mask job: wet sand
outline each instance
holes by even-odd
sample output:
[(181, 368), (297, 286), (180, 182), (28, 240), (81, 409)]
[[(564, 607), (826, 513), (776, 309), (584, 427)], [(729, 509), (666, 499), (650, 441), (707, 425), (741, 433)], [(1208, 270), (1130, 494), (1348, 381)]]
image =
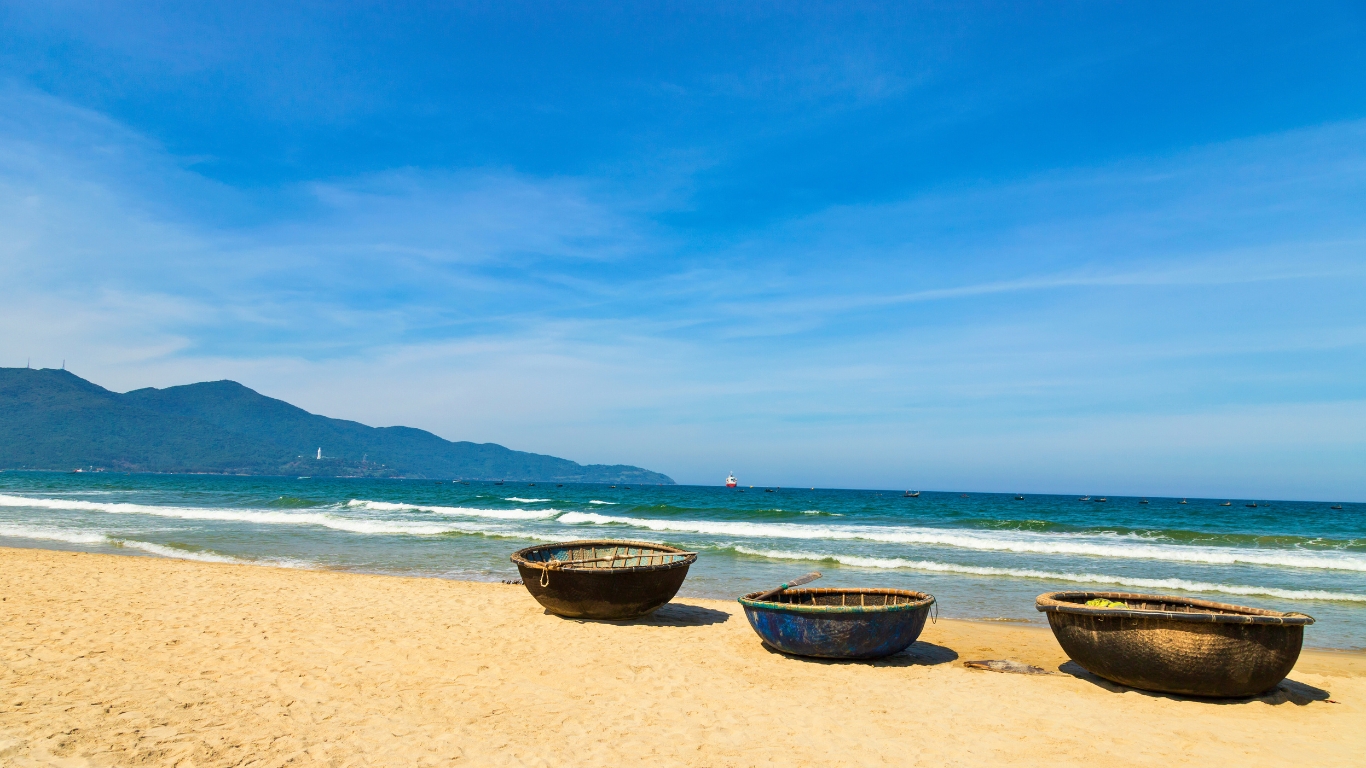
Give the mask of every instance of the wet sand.
[[(877, 662), (833, 663), (790, 658), (765, 649), (733, 602), (680, 599), (646, 620), (622, 623), (579, 622), (547, 615), (520, 586), (0, 548), (0, 765), (337, 766), (498, 765), (988, 765), (1358, 764), (1366, 749), (1366, 653), (1307, 651), (1283, 688), (1258, 700), (1218, 703), (1117, 689), (1070, 666), (1047, 629), (1016, 624), (938, 620), (908, 653)], [(964, 660), (1009, 659), (1042, 667), (1054, 674), (1030, 676), (967, 669)]]

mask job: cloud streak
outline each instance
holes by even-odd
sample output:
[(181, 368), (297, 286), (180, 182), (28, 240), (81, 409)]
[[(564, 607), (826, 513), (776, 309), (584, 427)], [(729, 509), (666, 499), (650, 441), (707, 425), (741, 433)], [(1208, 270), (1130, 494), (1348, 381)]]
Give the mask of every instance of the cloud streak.
[[(0, 273), (12, 294), (1, 310), (3, 364), (70, 362), (76, 372), (117, 389), (228, 377), (320, 412), (376, 424), (410, 423), (458, 439), (490, 440), (581, 460), (640, 463), (690, 481), (710, 481), (716, 467), (743, 466), (766, 482), (936, 487), (1014, 483), (1008, 490), (1071, 490), (1089, 476), (1149, 493), (1229, 493), (1241, 482), (1275, 495), (1366, 497), (1366, 486), (1347, 460), (1366, 457), (1366, 443), (1343, 425), (1361, 424), (1366, 344), (1363, 202), (1363, 123), (1344, 123), (1112, 165), (923, 192), (891, 202), (833, 206), (730, 236), (699, 240), (668, 221), (685, 199), (643, 196), (608, 177), (535, 175), (503, 168), (406, 169), (257, 190), (226, 188), (125, 126), (50, 98), (24, 91), (0, 127)], [(1333, 459), (1307, 475), (1314, 431), (1332, 436)], [(1253, 439), (1255, 422), (1297, 426), (1294, 440)], [(1199, 437), (1206, 428), (1240, 436), (1237, 446)], [(1114, 467), (1143, 467), (1126, 482)]]

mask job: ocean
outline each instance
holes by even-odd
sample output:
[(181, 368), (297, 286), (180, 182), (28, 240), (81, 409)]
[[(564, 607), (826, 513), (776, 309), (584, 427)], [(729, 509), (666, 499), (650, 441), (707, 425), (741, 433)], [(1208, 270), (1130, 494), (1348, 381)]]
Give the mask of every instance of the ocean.
[(0, 545), (472, 580), (516, 579), (508, 554), (536, 542), (602, 538), (661, 541), (700, 553), (680, 595), (729, 599), (819, 569), (825, 576), (818, 585), (894, 587), (932, 592), (944, 617), (1046, 623), (1033, 606), (1037, 594), (1065, 588), (1171, 593), (1313, 615), (1318, 621), (1306, 631), (1306, 646), (1366, 648), (1366, 505), (1271, 500), (1140, 498), (1025, 495), (927, 491), (909, 499), (900, 491), (505, 483), (401, 480), (0, 472)]

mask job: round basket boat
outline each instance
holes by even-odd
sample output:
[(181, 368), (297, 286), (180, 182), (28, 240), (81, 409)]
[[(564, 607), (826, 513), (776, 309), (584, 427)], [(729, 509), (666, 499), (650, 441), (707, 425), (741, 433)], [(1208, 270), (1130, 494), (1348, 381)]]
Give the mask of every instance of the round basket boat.
[(790, 654), (822, 658), (847, 659), (869, 659), (885, 657), (902, 651), (918, 639), (935, 599), (930, 594), (891, 589), (810, 588), (788, 590), (767, 600), (756, 600), (763, 592), (755, 592), (738, 598), (752, 627), (769, 646)]
[(667, 603), (677, 592), (686, 577), (689, 567), (696, 559), (696, 554), (668, 546), (635, 541), (584, 540), (533, 546), (515, 552), (511, 557), (531, 595), (551, 613), (567, 617), (597, 619), (626, 619), (644, 615)]
[[(1082, 591), (1048, 593), (1037, 597), (1036, 609), (1046, 613), (1051, 627), (1063, 650), (1084, 669), (1096, 675), (1127, 686), (1152, 691), (1206, 697), (1232, 698), (1256, 696), (1275, 688), (1293, 668), (1301, 650), (1304, 627), (1315, 622), (1312, 617), (1174, 596)], [(1084, 605), (1097, 597), (1124, 603), (1126, 608), (1101, 608)]]

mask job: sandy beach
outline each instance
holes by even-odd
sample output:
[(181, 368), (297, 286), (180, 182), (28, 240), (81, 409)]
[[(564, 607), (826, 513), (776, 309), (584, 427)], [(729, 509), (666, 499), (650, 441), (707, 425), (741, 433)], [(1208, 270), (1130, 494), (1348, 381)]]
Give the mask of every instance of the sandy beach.
[[(908, 653), (873, 663), (825, 663), (786, 657), (762, 646), (734, 602), (680, 599), (646, 620), (624, 623), (579, 622), (547, 615), (520, 586), (0, 548), (0, 764), (17, 766), (154, 765), (205, 766), (613, 765), (647, 761), (655, 765), (1204, 765), (1357, 764), (1366, 748), (1366, 654), (1307, 650), (1282, 689), (1258, 700), (1216, 703), (1118, 689), (1072, 670), (1047, 629), (1016, 624), (938, 620)], [(964, 660), (1009, 659), (1043, 667), (1053, 675), (1028, 676), (967, 669)]]

